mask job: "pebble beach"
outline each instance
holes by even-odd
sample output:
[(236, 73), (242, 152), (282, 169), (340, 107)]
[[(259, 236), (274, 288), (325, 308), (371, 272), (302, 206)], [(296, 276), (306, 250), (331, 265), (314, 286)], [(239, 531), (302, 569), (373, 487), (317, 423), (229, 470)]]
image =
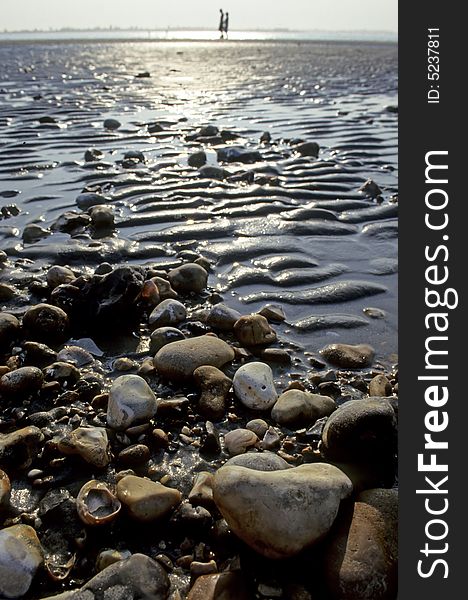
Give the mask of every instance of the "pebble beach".
[(397, 596), (398, 499), (397, 464), (398, 372), (397, 339), (398, 106), (397, 95), (397, 46), (393, 43), (351, 42), (155, 42), (80, 41), (0, 42), (0, 403), (0, 598), (43, 600), (394, 600)]

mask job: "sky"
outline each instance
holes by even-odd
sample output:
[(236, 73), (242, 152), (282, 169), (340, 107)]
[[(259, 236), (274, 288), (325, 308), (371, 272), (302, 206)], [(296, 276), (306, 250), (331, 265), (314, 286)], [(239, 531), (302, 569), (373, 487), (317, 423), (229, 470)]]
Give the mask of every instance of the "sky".
[(347, 31), (352, 30), (397, 31), (397, 20), (398, 0), (131, 0), (0, 0), (0, 29), (16, 30), (27, 29), (42, 29), (68, 27), (85, 28), (114, 26), (122, 28), (135, 26), (156, 29), (171, 27), (204, 28), (217, 27), (219, 7), (230, 12), (231, 29), (266, 29), (283, 28), (307, 30)]

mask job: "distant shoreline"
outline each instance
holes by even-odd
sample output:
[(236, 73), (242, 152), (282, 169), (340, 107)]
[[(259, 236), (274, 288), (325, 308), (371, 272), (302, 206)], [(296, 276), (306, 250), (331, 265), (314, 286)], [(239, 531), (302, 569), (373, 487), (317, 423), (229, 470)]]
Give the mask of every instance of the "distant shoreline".
[[(79, 28), (72, 28), (67, 27), (63, 28), (39, 29), (30, 29), (12, 30), (4, 29), (0, 34), (40, 34), (94, 32), (114, 32), (118, 33), (129, 32), (164, 32), (168, 31), (177, 32), (212, 32), (213, 28), (168, 27), (166, 28), (154, 28), (132, 27), (127, 28), (113, 27)], [(257, 33), (271, 33), (312, 34), (329, 33), (344, 34), (357, 34), (361, 33), (372, 34), (383, 34), (397, 37), (397, 32), (390, 30), (339, 30), (335, 31), (314, 29), (316, 30), (281, 28), (262, 29), (260, 28), (248, 28), (240, 30), (233, 30), (233, 32), (237, 31)]]
[[(0, 42), (134, 42), (219, 42), (219, 33), (212, 29), (169, 29), (165, 30), (145, 29), (61, 29), (48, 31), (8, 31), (0, 32)], [(295, 31), (286, 29), (276, 30), (252, 30), (232, 31), (229, 38), (229, 42), (350, 42), (395, 43), (399, 40), (397, 34), (393, 32), (349, 31)]]

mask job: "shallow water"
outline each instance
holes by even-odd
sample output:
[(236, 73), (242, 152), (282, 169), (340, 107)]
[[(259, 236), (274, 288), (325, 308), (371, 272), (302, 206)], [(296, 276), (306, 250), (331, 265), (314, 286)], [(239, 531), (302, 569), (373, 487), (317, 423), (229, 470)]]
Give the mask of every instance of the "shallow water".
[[(397, 47), (393, 44), (347, 43), (190, 43), (186, 42), (54, 43), (0, 43), (0, 207), (16, 204), (21, 212), (0, 222), (0, 246), (22, 268), (39, 275), (49, 264), (98, 265), (102, 260), (159, 265), (177, 264), (176, 251), (192, 249), (216, 263), (208, 283), (222, 293), (227, 304), (243, 312), (254, 311), (268, 301), (283, 304), (288, 323), (278, 329), (283, 338), (314, 352), (328, 342), (372, 343), (382, 361), (388, 361), (397, 348), (397, 237), (397, 113), (390, 108), (397, 104)], [(185, 138), (207, 123), (236, 133), (240, 138), (226, 143), (260, 151), (262, 159), (253, 164), (222, 164), (233, 174), (253, 170), (256, 176), (275, 175), (269, 182), (216, 181), (199, 177), (198, 171), (187, 166), (188, 154), (206, 147)], [(87, 235), (74, 236), (56, 232), (37, 243), (25, 244), (20, 236), (27, 223), (39, 223), (47, 229), (65, 210), (77, 210), (76, 199), (86, 186), (99, 190), (116, 209), (119, 220), (115, 236), (94, 241)], [(320, 143), (319, 159), (297, 156), (288, 140), (294, 138)], [(357, 190), (371, 177), (382, 189), (383, 204), (378, 204)], [(128, 150), (142, 150), (146, 163), (128, 166), (122, 158)], [(83, 152), (94, 147), (105, 153), (102, 162), (85, 163)], [(372, 306), (386, 311), (383, 319), (370, 319), (362, 310)], [(115, 132), (104, 130), (103, 120), (116, 117), (123, 125)], [(265, 130), (272, 134), (272, 145), (259, 145), (258, 139)], [(146, 124), (159, 122), (163, 131), (150, 135)], [(210, 164), (217, 165), (216, 152), (208, 145)], [(51, 116), (57, 123), (39, 124), (38, 118)], [(150, 78), (134, 77), (148, 70)]]

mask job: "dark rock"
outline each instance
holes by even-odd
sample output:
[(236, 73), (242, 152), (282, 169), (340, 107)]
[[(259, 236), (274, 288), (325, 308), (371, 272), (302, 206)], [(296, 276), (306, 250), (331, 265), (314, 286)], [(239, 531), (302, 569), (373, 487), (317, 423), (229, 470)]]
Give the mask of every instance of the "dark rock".
[(17, 318), (13, 315), (4, 312), (0, 312), (0, 351), (7, 350), (11, 343), (15, 341), (19, 335), (20, 329), (20, 324)]
[(30, 426), (15, 431), (7, 434), (0, 434), (0, 468), (11, 466), (18, 468), (26, 468), (30, 465), (32, 461), (37, 455), (39, 447), (44, 439), (41, 430), (36, 427)]
[(198, 407), (200, 414), (209, 419), (215, 421), (223, 419), (226, 411), (226, 402), (227, 396), (233, 382), (221, 371), (218, 368), (210, 366), (201, 366), (196, 369), (193, 374), (195, 382), (201, 391), (201, 396), (199, 400)]
[(250, 163), (254, 163), (262, 160), (262, 156), (258, 151), (244, 148), (238, 147), (229, 146), (218, 150), (217, 153), (219, 161), (231, 163), (232, 162)]
[(329, 459), (347, 462), (359, 461), (373, 462), (392, 457), (395, 452), (397, 432), (395, 411), (385, 399), (365, 399), (348, 401), (344, 404), (330, 416), (323, 430), (322, 437), (322, 451)]
[(102, 598), (120, 600), (167, 600), (169, 592), (169, 580), (165, 570), (159, 563), (142, 554), (134, 554), (129, 558), (110, 565), (85, 584), (81, 589), (73, 591), (67, 591), (59, 595), (42, 599), (45, 600), (98, 600)]
[(311, 156), (317, 158), (319, 154), (319, 149), (320, 149), (319, 145), (315, 142), (305, 142), (295, 146), (295, 150), (299, 153), (304, 156)]
[(140, 310), (136, 302), (137, 297), (141, 291), (144, 283), (144, 276), (139, 268), (127, 266), (122, 266), (103, 276), (93, 276), (81, 287), (79, 296), (74, 303), (74, 316), (87, 324), (92, 323), (98, 327), (119, 323), (119, 329), (127, 329), (133, 326), (140, 315)]
[(19, 401), (23, 395), (24, 396), (37, 392), (41, 387), (44, 379), (41, 370), (36, 367), (21, 367), (3, 375), (0, 379), (0, 392), (4, 395), (10, 397), (15, 395)]
[(50, 231), (36, 224), (29, 224), (25, 226), (23, 231), (22, 238), (25, 243), (33, 243), (51, 235)]
[(329, 345), (322, 349), (321, 352), (322, 356), (331, 364), (340, 368), (359, 369), (367, 367), (371, 365), (374, 358), (375, 353), (373, 348), (367, 344), (351, 345), (338, 343)]
[(121, 127), (121, 123), (117, 120), (112, 118), (107, 118), (109, 119), (105, 119), (103, 124), (105, 129), (107, 129), (111, 131), (119, 129)]
[(185, 535), (197, 533), (207, 529), (212, 525), (212, 518), (210, 512), (205, 508), (201, 506), (194, 506), (188, 502), (183, 502), (175, 511), (171, 517), (170, 521), (171, 525), (178, 527), (183, 531)]
[(205, 453), (210, 454), (219, 454), (221, 451), (221, 446), (218, 432), (212, 422), (207, 421), (205, 425), (206, 431), (202, 439), (202, 444), (200, 450)]
[(201, 151), (199, 152), (194, 153), (188, 157), (188, 162), (189, 166), (196, 168), (199, 168), (206, 164), (207, 160), (206, 152), (202, 151)]
[(95, 206), (106, 204), (109, 200), (104, 196), (100, 194), (93, 192), (82, 192), (76, 199), (76, 203), (78, 207), (82, 210), (87, 210)]
[(206, 287), (208, 275), (204, 268), (197, 264), (193, 263), (188, 263), (169, 271), (168, 276), (171, 285), (174, 290), (179, 293), (191, 293), (189, 292), (199, 293), (203, 291)]
[(239, 312), (221, 303), (212, 306), (206, 322), (215, 329), (222, 331), (232, 331), (235, 324), (241, 316)]
[(68, 336), (69, 326), (69, 320), (67, 315), (61, 308), (47, 304), (38, 304), (28, 309), (23, 318), (23, 326), (26, 331), (34, 340), (45, 343), (49, 342), (62, 342), (66, 340)]
[(201, 177), (204, 178), (218, 180), (223, 180), (227, 178), (230, 174), (229, 172), (222, 168), (214, 166), (207, 165), (200, 168), (199, 172)]
[(64, 213), (52, 224), (51, 229), (65, 233), (71, 233), (79, 229), (81, 229), (89, 225), (91, 221), (90, 216), (85, 213), (82, 213), (74, 211), (68, 211)]
[(93, 148), (85, 151), (84, 158), (85, 162), (92, 162), (101, 160), (104, 156), (104, 153), (97, 149)]
[(258, 314), (253, 314), (251, 315), (243, 316), (234, 324), (234, 333), (237, 339), (242, 345), (246, 346), (267, 345), (275, 342), (277, 337), (275, 332), (270, 326), (266, 318)]
[(146, 445), (142, 444), (135, 444), (126, 448), (119, 453), (118, 458), (119, 462), (124, 466), (129, 467), (138, 466), (144, 464), (149, 460), (151, 455), (149, 449)]
[(222, 573), (203, 575), (197, 578), (188, 596), (187, 600), (251, 600), (253, 596), (246, 583), (240, 571), (230, 571)]
[(386, 376), (383, 374), (379, 374), (372, 379), (369, 384), (369, 395), (372, 396), (384, 397), (392, 395), (392, 387)]
[(324, 574), (329, 597), (334, 600), (395, 600), (397, 596), (398, 578), (397, 574), (398, 548), (398, 498), (395, 490), (373, 489), (362, 493), (358, 496), (354, 505), (340, 514), (331, 531), (325, 548), (324, 561)]

